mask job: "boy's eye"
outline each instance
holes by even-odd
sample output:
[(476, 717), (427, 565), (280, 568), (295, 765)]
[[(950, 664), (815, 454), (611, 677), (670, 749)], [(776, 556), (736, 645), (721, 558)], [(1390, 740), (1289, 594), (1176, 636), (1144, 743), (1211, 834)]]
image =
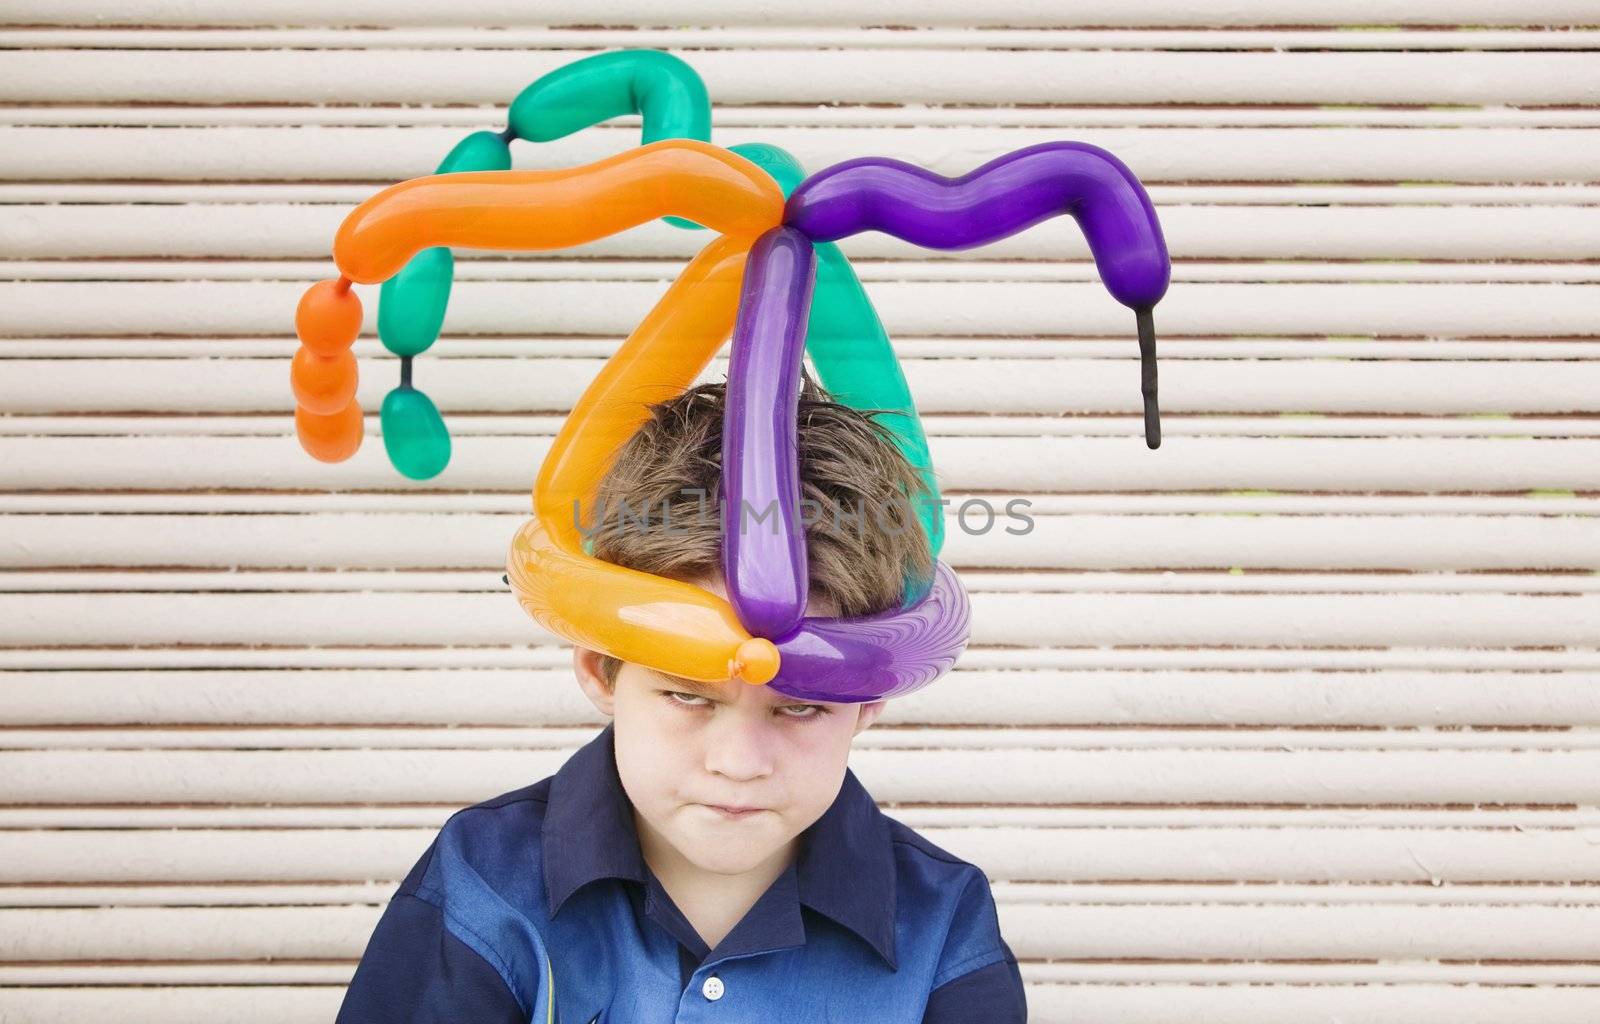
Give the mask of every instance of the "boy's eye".
[(679, 691), (663, 691), (670, 698), (672, 702), (686, 706), (701, 707), (706, 705), (707, 699), (700, 695)]
[[(780, 705), (780, 717), (788, 717), (794, 719), (808, 719), (822, 716), (830, 711), (825, 705), (814, 704)], [(698, 708), (708, 706), (709, 700), (701, 695), (680, 691), (661, 691), (672, 703), (679, 706)]]
[[(808, 705), (785, 705), (780, 708), (785, 713), (784, 717), (801, 719), (817, 717), (828, 712), (822, 705), (810, 704)], [(801, 712), (797, 714), (786, 714), (789, 712)]]

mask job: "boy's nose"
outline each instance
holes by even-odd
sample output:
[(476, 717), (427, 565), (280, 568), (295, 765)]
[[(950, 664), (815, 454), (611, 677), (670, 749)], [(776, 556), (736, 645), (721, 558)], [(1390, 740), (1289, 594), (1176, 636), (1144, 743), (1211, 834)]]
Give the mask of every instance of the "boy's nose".
[(706, 737), (708, 745), (705, 756), (707, 770), (735, 781), (748, 781), (772, 774), (770, 726), (765, 722), (751, 720), (754, 716), (731, 712), (717, 716), (717, 721)]

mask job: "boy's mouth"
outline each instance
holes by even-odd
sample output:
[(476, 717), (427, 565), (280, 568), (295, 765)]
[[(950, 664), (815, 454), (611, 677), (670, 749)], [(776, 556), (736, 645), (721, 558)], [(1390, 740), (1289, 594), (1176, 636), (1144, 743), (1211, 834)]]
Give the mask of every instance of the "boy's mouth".
[(764, 808), (754, 807), (733, 807), (709, 804), (701, 804), (705, 807), (727, 818), (736, 819), (747, 817), (765, 810)]

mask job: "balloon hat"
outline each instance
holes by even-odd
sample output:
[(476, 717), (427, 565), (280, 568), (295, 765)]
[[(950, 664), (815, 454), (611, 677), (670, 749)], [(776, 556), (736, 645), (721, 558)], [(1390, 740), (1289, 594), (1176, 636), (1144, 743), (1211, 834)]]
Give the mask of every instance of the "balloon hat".
[[(942, 559), (914, 602), (878, 615), (844, 618), (805, 616), (808, 581), (796, 458), (798, 383), (818, 270), (818, 244), (875, 229), (929, 248), (962, 249), (994, 242), (1060, 213), (1071, 213), (1085, 232), (1102, 278), (1116, 298), (1136, 311), (1141, 346), (1147, 444), (1159, 445), (1152, 309), (1166, 291), (1171, 268), (1153, 208), (1131, 170), (1098, 147), (1068, 142), (1028, 146), (954, 180), (886, 158), (847, 161), (804, 180), (786, 202), (772, 176), (737, 154), (694, 140), (664, 140), (577, 169), (454, 173), (402, 182), (365, 201), (344, 220), (333, 247), (342, 278), (313, 285), (302, 300), (296, 322), (305, 348), (319, 361), (345, 354), (359, 329), (362, 309), (349, 284), (385, 281), (428, 245), (537, 251), (582, 244), (661, 216), (685, 217), (722, 233), (696, 256), (593, 381), (557, 435), (533, 489), (534, 516), (513, 536), (507, 575), (524, 609), (545, 627), (577, 644), (672, 675), (707, 681), (736, 678), (801, 699), (858, 703), (902, 695), (930, 684), (953, 666), (969, 636), (970, 609), (964, 587)], [(594, 491), (616, 450), (648, 417), (648, 405), (684, 392), (733, 331), (724, 429), (721, 492), (726, 600), (697, 586), (599, 561), (583, 551), (574, 509)], [(346, 458), (358, 448), (362, 430), (351, 359), (349, 382), (314, 390), (296, 377), (297, 427), (306, 450), (330, 462)], [(746, 532), (741, 521), (747, 505), (777, 512), (779, 530)]]
[[(435, 174), (511, 168), (510, 141), (550, 142), (625, 114), (641, 117), (643, 145), (672, 138), (711, 140), (711, 103), (703, 81), (688, 63), (660, 50), (619, 50), (578, 59), (536, 79), (511, 101), (505, 132), (477, 131), (463, 138), (438, 165)], [(818, 268), (805, 345), (823, 388), (847, 405), (879, 411), (898, 449), (920, 473), (930, 498), (917, 511), (935, 559), (943, 546), (943, 511), (922, 425), (901, 367), (880, 320), (854, 270), (835, 244), (815, 245)], [(413, 384), (413, 359), (438, 340), (453, 283), (454, 259), (448, 246), (422, 249), (381, 286), (377, 330), (383, 345), (400, 358), (400, 384), (385, 397), (380, 417), (385, 448), (392, 466), (411, 479), (431, 479), (447, 466), (451, 451), (449, 430), (431, 399)], [(727, 147), (767, 171), (787, 197), (806, 175), (798, 160), (778, 146), (757, 142)], [(927, 581), (911, 581), (905, 604), (919, 600)], [(668, 215), (663, 220), (679, 228), (701, 229), (693, 220)]]

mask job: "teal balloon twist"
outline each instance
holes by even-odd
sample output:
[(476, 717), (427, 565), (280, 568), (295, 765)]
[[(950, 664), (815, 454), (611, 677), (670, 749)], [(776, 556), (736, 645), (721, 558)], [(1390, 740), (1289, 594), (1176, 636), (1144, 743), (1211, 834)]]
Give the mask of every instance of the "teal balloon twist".
[[(378, 311), (378, 334), (386, 349), (407, 361), (431, 347), (441, 330), (453, 281), (453, 255), (446, 246), (423, 249), (381, 286)], [(405, 476), (418, 480), (431, 479), (447, 466), (451, 450), (448, 431), (433, 401), (410, 384), (408, 361), (401, 386), (384, 398), (380, 420), (384, 444), (392, 465)], [(509, 170), (512, 161), (505, 136), (481, 130), (466, 137), (453, 148), (436, 169), (436, 174), (470, 171)]]
[(451, 440), (442, 418), (432, 400), (407, 382), (386, 394), (380, 413), (380, 421), (385, 448), (392, 465), (409, 478), (421, 480), (435, 476), (447, 465), (451, 454)]

